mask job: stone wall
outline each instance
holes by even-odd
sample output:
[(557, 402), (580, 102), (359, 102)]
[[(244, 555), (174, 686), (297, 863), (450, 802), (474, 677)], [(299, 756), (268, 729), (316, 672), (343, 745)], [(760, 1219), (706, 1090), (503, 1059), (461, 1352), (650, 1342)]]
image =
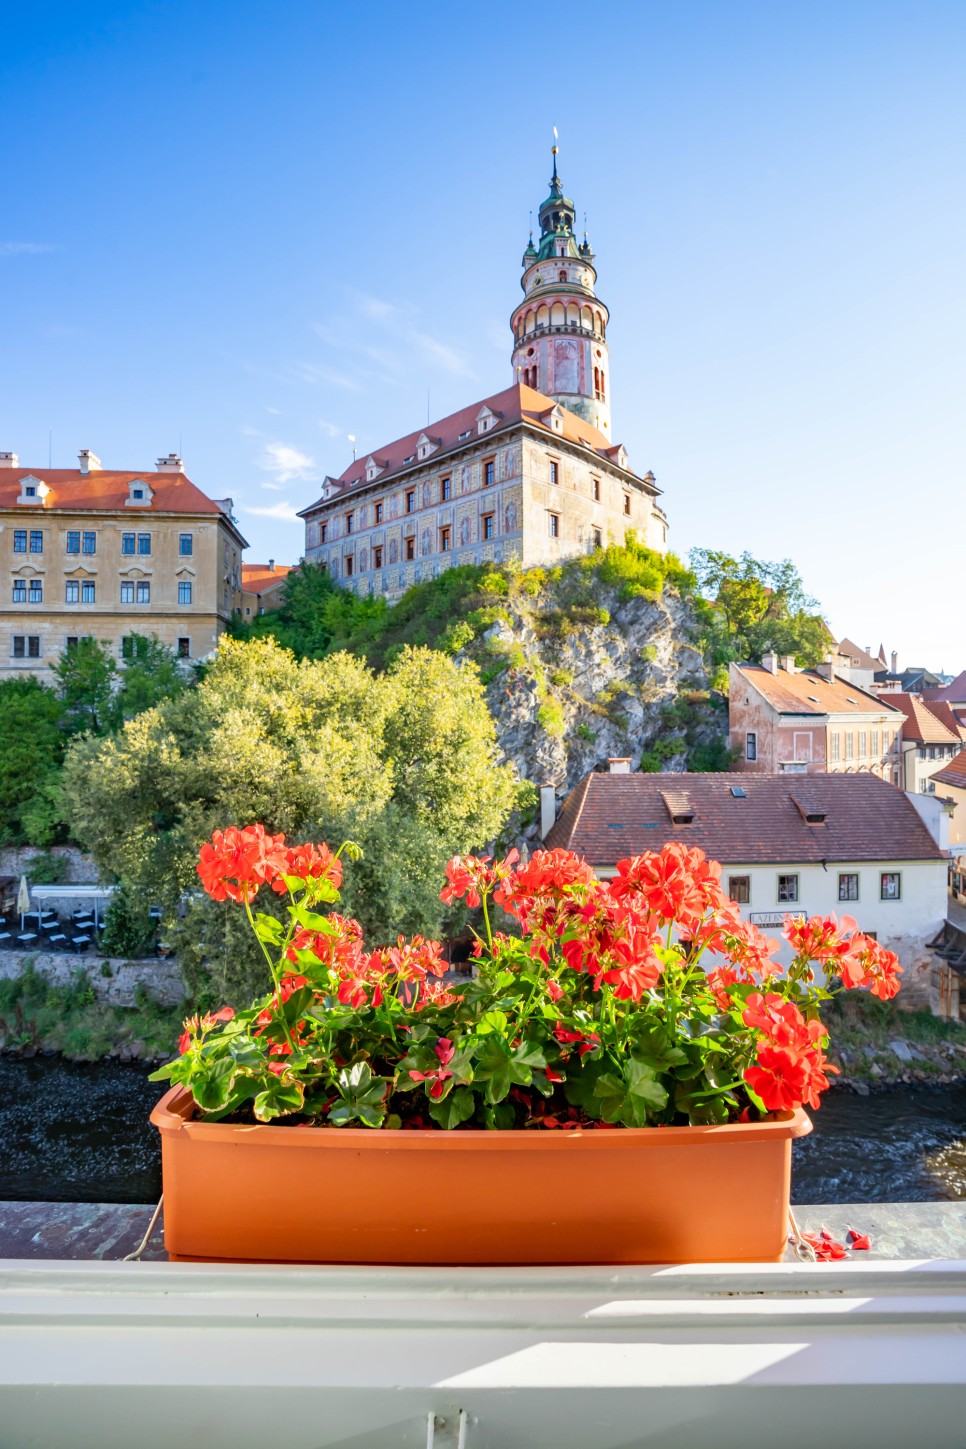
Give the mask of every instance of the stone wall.
[[(67, 863), (66, 883), (77, 884), (97, 884), (100, 876), (94, 863), (75, 846), (54, 846), (50, 851), (51, 855), (64, 859)], [(48, 852), (33, 846), (0, 848), (0, 876), (29, 874), (30, 862), (37, 856)]]
[[(81, 973), (85, 973), (99, 1000), (108, 1006), (135, 1007), (139, 987), (162, 1006), (176, 1006), (184, 997), (184, 990), (177, 962), (173, 959), (156, 958), (132, 961), (116, 958), (87, 958), (56, 953), (31, 953), (5, 952), (0, 955), (0, 979), (17, 979), (28, 963), (52, 985), (68, 985)], [(106, 967), (109, 975), (102, 970)]]

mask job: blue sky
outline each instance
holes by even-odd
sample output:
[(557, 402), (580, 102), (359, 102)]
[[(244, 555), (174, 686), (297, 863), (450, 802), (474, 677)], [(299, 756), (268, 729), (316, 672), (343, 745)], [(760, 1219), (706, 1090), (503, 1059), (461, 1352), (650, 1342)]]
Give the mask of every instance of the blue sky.
[(68, 466), (89, 446), (110, 466), (142, 468), (181, 444), (189, 475), (212, 496), (233, 495), (254, 559), (298, 557), (303, 533), (290, 516), (351, 459), (350, 433), (364, 452), (425, 422), (428, 398), (434, 418), (510, 384), (510, 332), (529, 214), (546, 193), (551, 126), (561, 130), (561, 173), (597, 251), (600, 292), (609, 305), (614, 436), (663, 488), (676, 552), (700, 545), (794, 559), (837, 633), (949, 671), (966, 666), (964, 615), (964, 141), (966, 10), (961, 3), (679, 3), (508, 5), (286, 3), (4, 5), (0, 14), (0, 280), (4, 342), (0, 359), (0, 444), (34, 465)]

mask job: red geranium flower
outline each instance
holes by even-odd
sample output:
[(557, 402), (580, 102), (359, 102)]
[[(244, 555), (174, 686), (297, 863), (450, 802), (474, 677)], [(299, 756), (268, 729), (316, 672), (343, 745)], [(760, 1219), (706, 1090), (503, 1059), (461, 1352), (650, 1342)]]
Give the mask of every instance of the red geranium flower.
[(284, 835), (271, 836), (260, 823), (242, 829), (232, 826), (223, 831), (215, 830), (210, 843), (205, 843), (201, 848), (197, 872), (206, 891), (217, 901), (230, 899), (241, 902), (251, 902), (262, 884), (273, 880), (285, 867)]

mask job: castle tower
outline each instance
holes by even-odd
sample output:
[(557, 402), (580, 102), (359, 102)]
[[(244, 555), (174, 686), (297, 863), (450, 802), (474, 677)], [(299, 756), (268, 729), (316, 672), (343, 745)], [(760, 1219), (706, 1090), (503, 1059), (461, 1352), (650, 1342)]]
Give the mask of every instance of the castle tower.
[(513, 365), (516, 379), (546, 394), (611, 437), (609, 400), (610, 382), (606, 332), (608, 309), (596, 296), (594, 256), (586, 236), (579, 246), (574, 233), (575, 211), (573, 202), (564, 195), (557, 171), (557, 148), (554, 144), (550, 193), (539, 209), (540, 238), (535, 247), (532, 234), (523, 258), (522, 288), (525, 296), (511, 315), (511, 326), (514, 336)]

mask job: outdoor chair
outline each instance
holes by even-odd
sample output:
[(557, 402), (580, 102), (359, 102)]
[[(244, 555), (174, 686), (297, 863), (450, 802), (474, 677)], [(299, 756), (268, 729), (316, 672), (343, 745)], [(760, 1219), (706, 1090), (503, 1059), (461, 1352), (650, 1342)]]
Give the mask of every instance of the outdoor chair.
[(7, 949), (12, 946), (14, 938), (11, 932), (5, 930), (0, 932), (0, 949)]
[(48, 937), (48, 945), (59, 950), (67, 945), (67, 938), (65, 934), (61, 933), (53, 934)]
[(72, 938), (71, 943), (72, 949), (78, 954), (85, 952), (90, 944), (90, 937), (86, 935), (77, 935)]
[(17, 935), (17, 940), (21, 946), (28, 947), (38, 940), (36, 932), (25, 932)]

